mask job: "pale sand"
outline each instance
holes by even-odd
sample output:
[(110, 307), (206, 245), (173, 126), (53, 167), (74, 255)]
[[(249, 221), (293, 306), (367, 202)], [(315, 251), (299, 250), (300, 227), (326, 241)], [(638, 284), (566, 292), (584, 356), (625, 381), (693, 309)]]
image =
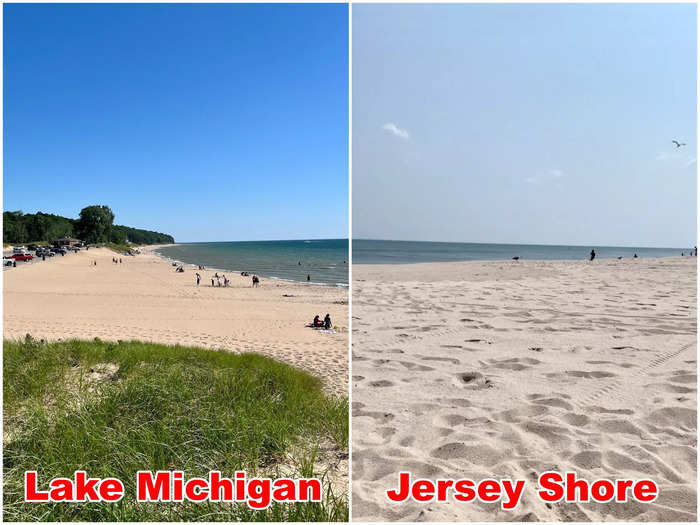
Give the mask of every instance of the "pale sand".
[[(262, 278), (260, 288), (251, 288), (251, 278), (224, 272), (231, 281), (231, 287), (212, 288), (210, 280), (215, 270), (199, 271), (203, 279), (199, 287), (195, 283), (196, 268), (186, 266), (186, 273), (176, 273), (170, 263), (153, 254), (150, 247), (144, 254), (133, 257), (121, 256), (123, 264), (112, 264), (111, 259), (118, 255), (107, 249), (92, 249), (29, 264), (18, 263), (18, 267), (4, 271), (4, 338), (22, 338), (29, 332), (33, 337), (51, 340), (72, 338), (113, 340), (135, 340), (245, 352), (257, 352), (301, 368), (320, 378), (328, 392), (341, 396), (347, 396), (348, 354), (348, 291), (342, 288), (290, 283)], [(337, 333), (328, 333), (305, 327), (317, 313), (322, 318), (327, 312), (339, 329)]]
[[(547, 521), (696, 521), (696, 258), (673, 259), (638, 259), (554, 262), (523, 261), (353, 266), (353, 363), (352, 368), (353, 520), (482, 521), (540, 520)], [(395, 488), (400, 469), (426, 478), (528, 478), (522, 505), (514, 511), (503, 511), (498, 504), (464, 503), (389, 503), (384, 490)], [(534, 475), (550, 470), (573, 470), (586, 479), (651, 477), (660, 484), (660, 497), (652, 504), (546, 504), (537, 499)]]

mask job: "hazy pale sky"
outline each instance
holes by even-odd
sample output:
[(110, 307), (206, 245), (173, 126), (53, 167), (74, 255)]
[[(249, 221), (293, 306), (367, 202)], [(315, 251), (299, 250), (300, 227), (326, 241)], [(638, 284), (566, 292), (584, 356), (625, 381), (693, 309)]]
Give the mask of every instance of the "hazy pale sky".
[[(398, 5), (353, 5), (353, 238), (560, 244), (684, 247), (696, 245), (696, 6), (691, 4), (661, 5), (544, 4)], [(688, 145), (679, 149), (671, 142), (674, 138)]]

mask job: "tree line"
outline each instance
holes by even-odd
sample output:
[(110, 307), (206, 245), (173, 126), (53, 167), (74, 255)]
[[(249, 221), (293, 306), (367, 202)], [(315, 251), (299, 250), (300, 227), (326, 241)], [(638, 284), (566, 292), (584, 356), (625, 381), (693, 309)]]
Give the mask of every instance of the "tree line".
[(15, 244), (33, 242), (51, 242), (63, 237), (74, 237), (89, 243), (97, 243), (110, 242), (121, 244), (128, 242), (136, 244), (157, 244), (174, 243), (174, 237), (163, 233), (113, 224), (114, 214), (108, 206), (98, 205), (85, 207), (81, 210), (78, 220), (41, 212), (34, 214), (25, 214), (21, 211), (7, 211), (3, 213), (3, 242)]

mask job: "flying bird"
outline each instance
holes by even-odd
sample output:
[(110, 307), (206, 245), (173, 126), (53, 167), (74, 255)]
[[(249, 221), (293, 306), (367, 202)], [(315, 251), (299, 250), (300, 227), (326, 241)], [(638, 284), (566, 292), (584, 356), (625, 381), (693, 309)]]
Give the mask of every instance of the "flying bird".
[(679, 148), (686, 145), (686, 143), (680, 143), (677, 141), (676, 140), (672, 140), (672, 142), (677, 146), (675, 147)]

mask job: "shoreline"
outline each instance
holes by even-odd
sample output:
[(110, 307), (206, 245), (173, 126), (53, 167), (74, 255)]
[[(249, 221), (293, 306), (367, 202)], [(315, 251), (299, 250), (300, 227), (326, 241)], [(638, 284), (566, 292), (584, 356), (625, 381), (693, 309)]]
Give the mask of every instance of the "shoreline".
[[(590, 261), (586, 258), (568, 259), (524, 259), (522, 257), (516, 262), (512, 258), (494, 259), (478, 259), (426, 261), (405, 261), (389, 262), (385, 261), (379, 262), (353, 262), (353, 266), (394, 266), (428, 264), (453, 264), (476, 263), (516, 263), (521, 264), (529, 262), (542, 263), (559, 262), (557, 263), (572, 262), (579, 262), (588, 263), (594, 261)], [(638, 256), (636, 260), (664, 260), (677, 258), (682, 259), (696, 257), (694, 256), (666, 255), (653, 257), (645, 256)], [(596, 256), (595, 261), (619, 261), (634, 260), (636, 259), (633, 257)]]
[[(349, 283), (324, 283), (312, 281), (296, 280), (284, 278), (276, 276), (272, 276), (261, 273), (254, 273), (263, 278), (289, 283), (298, 284), (339, 288), (349, 290)], [(200, 266), (194, 263), (190, 263), (174, 258), (172, 258), (156, 251), (157, 249), (166, 247), (177, 246), (185, 243), (176, 243), (165, 245), (154, 245), (149, 252), (168, 262), (175, 262), (181, 265), (196, 268)], [(240, 275), (240, 272), (245, 270), (237, 270), (222, 268), (206, 266), (206, 271), (210, 270), (223, 272), (227, 272)]]

